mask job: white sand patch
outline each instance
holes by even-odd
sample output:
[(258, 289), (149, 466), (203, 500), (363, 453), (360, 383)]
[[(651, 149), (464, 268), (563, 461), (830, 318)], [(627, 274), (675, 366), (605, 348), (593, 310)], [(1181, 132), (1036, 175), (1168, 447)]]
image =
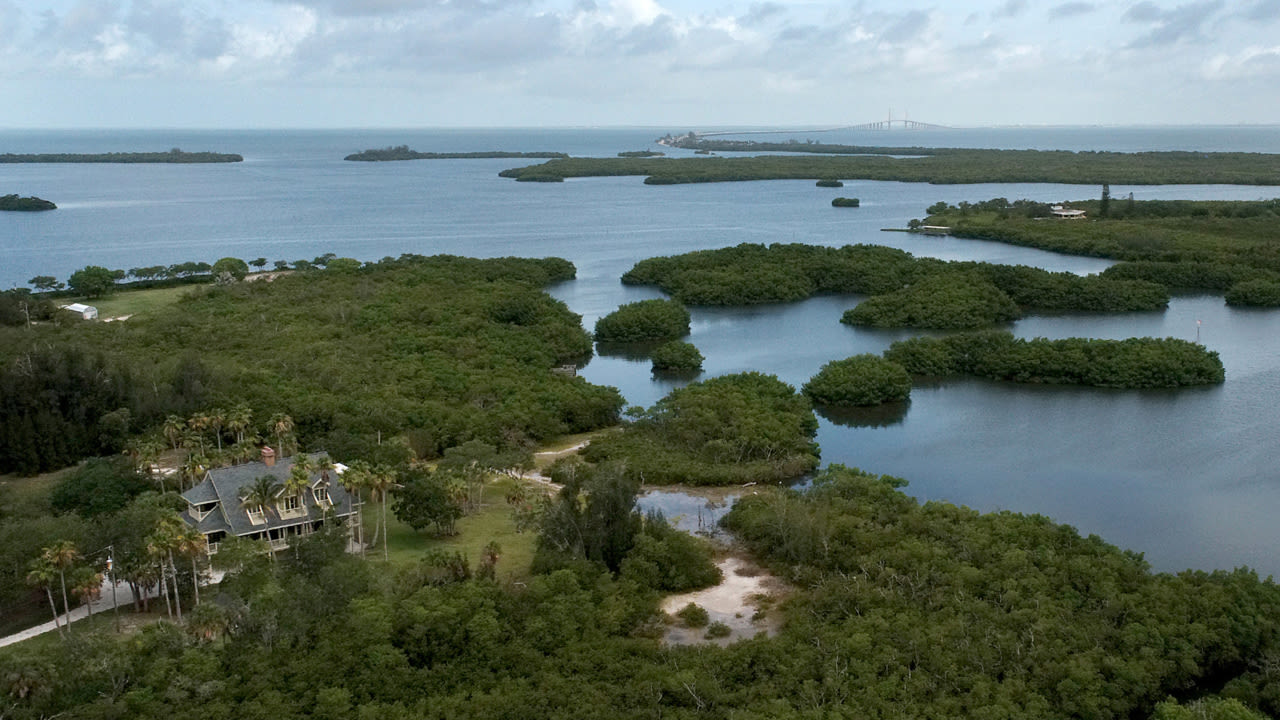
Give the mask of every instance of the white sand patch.
[(716, 586), (692, 592), (669, 596), (663, 600), (662, 610), (671, 616), (691, 602), (707, 610), (711, 622), (722, 622), (730, 628), (731, 634), (725, 638), (705, 639), (706, 628), (685, 628), (676, 624), (668, 627), (663, 641), (674, 644), (716, 643), (723, 646), (738, 640), (753, 637), (761, 633), (772, 635), (778, 630), (772, 612), (755, 619), (761, 597), (777, 598), (782, 589), (782, 584), (777, 578), (743, 559), (730, 556), (717, 563), (723, 574), (723, 581)]

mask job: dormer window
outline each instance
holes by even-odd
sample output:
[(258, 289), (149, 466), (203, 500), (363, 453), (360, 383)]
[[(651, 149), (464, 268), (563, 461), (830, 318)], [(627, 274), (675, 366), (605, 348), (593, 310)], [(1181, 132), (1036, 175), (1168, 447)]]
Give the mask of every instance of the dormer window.
[(246, 511), (252, 524), (264, 524), (266, 520), (264, 508), (261, 504), (256, 505), (247, 506)]
[(332, 502), (330, 498), (326, 487), (321, 486), (314, 489), (314, 494), (317, 505), (321, 507), (328, 507), (332, 506)]
[(300, 509), (301, 505), (301, 500), (299, 494), (291, 494), (282, 498), (282, 507), (285, 512), (294, 512)]

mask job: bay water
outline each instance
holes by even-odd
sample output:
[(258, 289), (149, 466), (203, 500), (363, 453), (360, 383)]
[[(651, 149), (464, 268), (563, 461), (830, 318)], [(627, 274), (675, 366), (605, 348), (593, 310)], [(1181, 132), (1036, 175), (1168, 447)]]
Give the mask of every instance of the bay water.
[[(1098, 197), (1100, 187), (1045, 184), (943, 185), (853, 181), (838, 189), (815, 188), (812, 181), (778, 181), (645, 187), (640, 177), (575, 179), (561, 184), (516, 183), (496, 176), (502, 169), (536, 162), (498, 159), (362, 163), (342, 161), (344, 154), (402, 143), (421, 151), (546, 150), (601, 157), (641, 148), (688, 156), (653, 144), (658, 136), (691, 128), (572, 129), (241, 131), (216, 130), (0, 131), (0, 153), (204, 150), (241, 153), (246, 162), (226, 165), (0, 165), (0, 194), (38, 195), (60, 205), (53, 213), (0, 213), (0, 287), (22, 286), (34, 275), (66, 276), (89, 263), (120, 269), (230, 256), (294, 261), (329, 253), (369, 260), (406, 253), (478, 256), (561, 256), (576, 263), (578, 278), (550, 289), (590, 326), (621, 303), (663, 295), (655, 289), (623, 287), (618, 277), (640, 259), (741, 243), (885, 244), (923, 256), (1033, 265), (1056, 271), (1098, 272), (1110, 262), (977, 241), (889, 233), (937, 201), (976, 201), (997, 197), (1058, 201)], [(1164, 312), (1106, 315), (1032, 316), (1009, 326), (1019, 337), (1196, 337), (1222, 357), (1228, 377), (1223, 386), (1173, 391), (1129, 391), (1027, 386), (959, 379), (915, 388), (909, 405), (821, 420), (822, 460), (905, 477), (917, 498), (953, 501), (979, 509), (1040, 513), (1144, 554), (1157, 569), (1254, 567), (1266, 575), (1279, 571), (1280, 455), (1280, 312), (1228, 309), (1220, 296), (1177, 297)], [(892, 341), (919, 333), (848, 328), (837, 319), (862, 298), (839, 296), (765, 307), (693, 309), (692, 341), (707, 358), (703, 377), (748, 370), (768, 371), (799, 387), (826, 362), (862, 352), (882, 352)], [(914, 132), (838, 132), (796, 136), (830, 143), (1091, 150), (1176, 150), (1280, 152), (1280, 127), (1215, 128), (1004, 128)], [(653, 378), (643, 359), (598, 356), (581, 372), (589, 381), (617, 386), (631, 404), (650, 405), (678, 383)], [(1241, 186), (1112, 186), (1112, 196), (1142, 199), (1259, 199), (1280, 196), (1280, 188)], [(860, 197), (859, 209), (830, 208), (834, 196)]]

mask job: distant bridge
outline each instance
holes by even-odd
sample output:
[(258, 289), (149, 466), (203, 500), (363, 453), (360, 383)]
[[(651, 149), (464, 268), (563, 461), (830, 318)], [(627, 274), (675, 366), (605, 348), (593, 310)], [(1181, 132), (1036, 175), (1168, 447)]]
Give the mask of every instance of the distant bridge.
[(900, 118), (894, 118), (891, 111), (887, 118), (883, 120), (853, 125), (817, 129), (795, 130), (765, 130), (700, 132), (695, 134), (699, 137), (707, 137), (727, 135), (821, 133), (851, 130), (880, 130), (884, 131), (900, 129), (907, 130), (944, 130), (953, 128), (943, 125), (911, 120), (906, 117)]

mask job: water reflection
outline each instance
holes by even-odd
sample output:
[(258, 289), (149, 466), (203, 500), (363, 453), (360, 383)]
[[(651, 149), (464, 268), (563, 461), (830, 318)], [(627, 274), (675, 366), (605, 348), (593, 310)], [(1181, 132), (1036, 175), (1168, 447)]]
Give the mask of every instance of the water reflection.
[(867, 407), (842, 407), (822, 405), (815, 405), (814, 410), (818, 416), (837, 426), (856, 428), (881, 428), (900, 424), (904, 421), (910, 406), (910, 400)]

